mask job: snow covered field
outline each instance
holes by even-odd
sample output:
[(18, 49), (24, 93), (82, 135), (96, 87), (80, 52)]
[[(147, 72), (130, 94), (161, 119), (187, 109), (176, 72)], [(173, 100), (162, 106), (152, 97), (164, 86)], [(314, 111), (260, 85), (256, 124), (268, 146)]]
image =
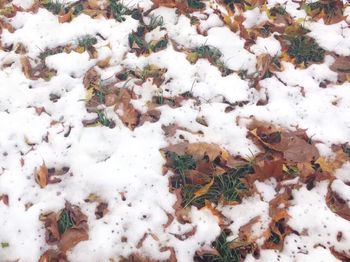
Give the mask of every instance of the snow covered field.
[(350, 143), (350, 6), (347, 1), (333, 0), (307, 1), (272, 0), (177, 1), (165, 0), (134, 0), (121, 2), (116, 0), (61, 1), (2, 0), (0, 8), (0, 261), (78, 261), (177, 261), (181, 262), (200, 261), (286, 261), (350, 261)]

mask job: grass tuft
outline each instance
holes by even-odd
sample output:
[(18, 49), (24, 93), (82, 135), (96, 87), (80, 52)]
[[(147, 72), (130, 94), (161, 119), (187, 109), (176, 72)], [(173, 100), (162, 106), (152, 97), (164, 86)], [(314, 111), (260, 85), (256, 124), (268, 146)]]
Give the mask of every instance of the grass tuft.
[(111, 123), (109, 119), (105, 116), (104, 112), (100, 110), (99, 110), (96, 112), (98, 116), (98, 122), (104, 126), (105, 126), (109, 127)]
[(286, 6), (277, 5), (273, 7), (269, 10), (269, 12), (271, 16), (284, 15), (287, 13), (286, 10)]
[(325, 50), (320, 47), (312, 38), (305, 36), (294, 36), (292, 37), (288, 37), (286, 38), (288, 47), (288, 54), (291, 58), (295, 58), (295, 62), (298, 64), (305, 63), (303, 64), (307, 65), (311, 62), (322, 62), (324, 58)]
[(44, 2), (43, 5), (46, 9), (56, 15), (60, 13), (61, 11), (65, 9), (65, 4), (62, 3), (57, 0), (49, 0)]
[(96, 37), (90, 35), (86, 35), (78, 39), (78, 46), (82, 47), (86, 50), (93, 46), (93, 45), (97, 43), (97, 41)]
[(149, 24), (147, 26), (149, 30), (150, 31), (151, 31), (158, 27), (163, 27), (164, 23), (163, 17), (161, 16), (156, 16), (152, 15)]
[(112, 14), (115, 19), (119, 22), (123, 22), (126, 20), (125, 16), (128, 15), (130, 15), (132, 13), (130, 9), (117, 0), (109, 0), (109, 7)]
[(248, 189), (242, 178), (247, 174), (255, 172), (251, 165), (245, 165), (235, 169), (231, 169), (225, 173), (221, 175), (214, 177), (214, 181), (212, 186), (208, 189), (207, 193), (201, 196), (197, 197), (193, 194), (202, 187), (201, 185), (185, 183), (182, 188), (183, 206), (193, 205), (199, 208), (203, 207), (206, 200), (217, 204), (221, 200), (232, 202), (240, 202), (242, 197), (247, 191)]
[(173, 166), (174, 170), (181, 175), (184, 176), (185, 171), (189, 170), (194, 169), (196, 168), (196, 164), (195, 161), (192, 156), (187, 154), (183, 155), (179, 155), (173, 152), (168, 152), (169, 156), (167, 156), (171, 159)]
[(199, 0), (187, 0), (188, 4), (189, 7), (195, 9), (203, 9), (205, 6), (205, 4)]

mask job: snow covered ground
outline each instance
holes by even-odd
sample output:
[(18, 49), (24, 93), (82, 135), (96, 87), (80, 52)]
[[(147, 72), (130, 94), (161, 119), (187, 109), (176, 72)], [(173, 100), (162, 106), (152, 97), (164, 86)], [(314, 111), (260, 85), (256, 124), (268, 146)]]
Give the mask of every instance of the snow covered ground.
[[(350, 148), (347, 144), (350, 140), (350, 5), (341, 1), (330, 1), (326, 8), (335, 8), (332, 12), (309, 1), (303, 4), (286, 0), (255, 1), (160, 1), (134, 0), (127, 2), (107, 0), (36, 2), (29, 0), (1, 1), (0, 95), (0, 261), (167, 261), (233, 261), (231, 251), (237, 254), (237, 261), (350, 261)], [(197, 204), (196, 200), (207, 195), (217, 180), (243, 164), (253, 169), (240, 180), (248, 187), (234, 200), (221, 195), (219, 200)], [(191, 174), (209, 176), (207, 183), (200, 183), (190, 202), (184, 206), (186, 178), (179, 187), (172, 186), (173, 178)], [(193, 157), (196, 167), (179, 168), (173, 155)], [(291, 51), (293, 43), (304, 40), (312, 43), (316, 53), (299, 52), (305, 45), (297, 43), (297, 55)], [(228, 256), (214, 243), (223, 232), (227, 233)], [(184, 151), (179, 149), (182, 142), (189, 147)]]

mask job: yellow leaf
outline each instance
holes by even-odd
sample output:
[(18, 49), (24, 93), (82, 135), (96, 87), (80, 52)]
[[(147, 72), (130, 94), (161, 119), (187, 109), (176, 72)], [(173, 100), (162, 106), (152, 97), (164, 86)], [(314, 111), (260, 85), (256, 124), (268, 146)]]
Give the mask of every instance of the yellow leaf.
[(199, 197), (207, 193), (210, 188), (213, 185), (214, 181), (214, 177), (210, 182), (200, 189), (195, 192), (194, 195), (197, 197)]
[(95, 88), (89, 88), (88, 90), (87, 88), (86, 95), (86, 101), (92, 100), (91, 99), (93, 95), (94, 89)]
[(289, 172), (288, 167), (284, 164), (283, 163), (282, 170), (287, 173)]
[(335, 167), (332, 162), (329, 162), (326, 158), (322, 157), (319, 157), (315, 163), (319, 164), (322, 170), (326, 172), (332, 173), (335, 169)]
[(99, 61), (97, 64), (100, 68), (104, 68), (107, 67), (110, 61), (111, 57), (109, 56), (104, 59)]
[(74, 50), (79, 53), (83, 53), (85, 50), (85, 48), (81, 46), (79, 46)]
[(195, 52), (191, 52), (187, 54), (186, 58), (189, 62), (193, 64), (197, 62), (198, 58), (198, 54)]

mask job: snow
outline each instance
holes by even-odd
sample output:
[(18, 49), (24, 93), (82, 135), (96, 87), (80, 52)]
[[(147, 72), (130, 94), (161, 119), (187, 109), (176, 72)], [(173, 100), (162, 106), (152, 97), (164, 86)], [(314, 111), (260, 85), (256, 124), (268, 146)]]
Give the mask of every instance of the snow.
[[(172, 8), (160, 7), (151, 11), (145, 19), (146, 25), (152, 16), (161, 16), (165, 22), (162, 28), (157, 27), (144, 36), (147, 42), (167, 36), (170, 41), (164, 50), (139, 56), (130, 49), (127, 36), (138, 28), (139, 22), (128, 15), (123, 23), (100, 16), (93, 18), (85, 14), (78, 15), (69, 22), (59, 23), (57, 16), (42, 8), (35, 12), (18, 11), (14, 17), (3, 19), (15, 28), (12, 33), (3, 27), (1, 35), (0, 66), (0, 193), (9, 196), (9, 206), (0, 201), (0, 243), (9, 243), (9, 247), (0, 248), (0, 261), (37, 261), (42, 253), (53, 246), (46, 244), (44, 223), (38, 219), (42, 213), (61, 210), (67, 201), (79, 206), (88, 217), (89, 239), (78, 244), (67, 253), (69, 261), (106, 261), (112, 258), (116, 261), (137, 253), (162, 261), (168, 260), (171, 252), (165, 248), (172, 247), (179, 262), (192, 262), (197, 250), (210, 244), (221, 234), (220, 221), (208, 208), (199, 209), (194, 206), (187, 208), (189, 223), (179, 223), (174, 208), (176, 197), (169, 189), (169, 173), (165, 174), (163, 168), (165, 161), (159, 150), (171, 144), (185, 141), (215, 143), (230, 153), (249, 159), (261, 151), (248, 136), (247, 126), (253, 118), (291, 129), (305, 129), (308, 136), (314, 141), (322, 156), (335, 158), (331, 146), (350, 142), (350, 82), (337, 83), (338, 74), (330, 69), (335, 56), (327, 53), (324, 61), (304, 68), (282, 61), (282, 70), (273, 76), (259, 81), (260, 90), (248, 78), (256, 75), (257, 57), (263, 54), (279, 57), (283, 52), (276, 33), (268, 37), (258, 36), (248, 51), (245, 46), (246, 40), (225, 25), (216, 11), (210, 8), (190, 14), (198, 19), (199, 25), (191, 24), (191, 17)], [(217, 208), (229, 222), (230, 240), (238, 238), (240, 228), (259, 216), (252, 229), (252, 236), (261, 247), (271, 222), (269, 213), (270, 203), (280, 191), (281, 185), (292, 188), (293, 199), (289, 200), (287, 224), (295, 231), (285, 237), (283, 251), (261, 249), (259, 260), (249, 254), (244, 261), (338, 261), (328, 249), (334, 246), (337, 251), (349, 255), (350, 237), (349, 222), (336, 214), (325, 203), (328, 187), (350, 205), (350, 162), (346, 163), (334, 172), (335, 180), (318, 182), (309, 190), (298, 178), (277, 182), (274, 178), (254, 183), (254, 194), (244, 197), (240, 205), (226, 205), (218, 204)], [(128, 129), (115, 113), (113, 107), (99, 106), (117, 125), (113, 128), (98, 126), (85, 127), (81, 121), (96, 117), (95, 113), (88, 113), (85, 103), (87, 91), (83, 84), (84, 75), (92, 67), (101, 75), (102, 82), (112, 82), (116, 73), (125, 70), (141, 70), (149, 65), (154, 65), (165, 70), (163, 83), (157, 87), (150, 77), (143, 83), (132, 77), (125, 81), (118, 81), (115, 86), (132, 90), (137, 95), (130, 103), (144, 114), (150, 107), (152, 96), (161, 93), (167, 98), (190, 92), (193, 96), (173, 108), (167, 105), (156, 107), (161, 113), (159, 120), (153, 123), (147, 122), (133, 130)], [(345, 21), (327, 26), (322, 19), (316, 22), (308, 19), (304, 24), (310, 31), (308, 35), (327, 51), (344, 56), (350, 56), (350, 29)], [(29, 80), (22, 71), (21, 58), (27, 57), (34, 68), (40, 62), (39, 55), (45, 50), (61, 46), (70, 50), (45, 57), (45, 66), (58, 72), (49, 79)], [(204, 57), (192, 64), (186, 58), (188, 51), (204, 45), (216, 48), (222, 53), (220, 60), (232, 73), (224, 76), (216, 66)], [(69, 172), (61, 177), (61, 182), (40, 188), (34, 178), (35, 169), (44, 164), (50, 168), (69, 167)], [(242, 12), (245, 19), (243, 25), (249, 30), (269, 20), (267, 13), (256, 8)], [(307, 14), (293, 1), (269, 0), (266, 7), (271, 8), (278, 3), (286, 6), (286, 10), (294, 19), (305, 18)], [(97, 37), (95, 58), (85, 50), (76, 50), (78, 39), (87, 35)], [(97, 204), (84, 201), (92, 193), (108, 204), (108, 213), (98, 220), (94, 213)], [(132, 0), (126, 5), (150, 10), (153, 3), (148, 0)], [(175, 123), (182, 128), (171, 137), (166, 137), (162, 127)], [(12, 1), (26, 10), (34, 3), (30, 0)], [(20, 44), (26, 48), (24, 54), (7, 50)], [(111, 58), (107, 68), (99, 68), (98, 62)], [(202, 125), (195, 120), (202, 116), (208, 125)], [(344, 12), (348, 22), (350, 11), (348, 6)], [(185, 235), (193, 231), (185, 240), (176, 235)], [(342, 235), (341, 240), (336, 239), (340, 231)], [(49, 98), (57, 95), (57, 102)], [(265, 98), (268, 103), (258, 105)], [(174, 218), (166, 228), (170, 216)], [(46, 111), (39, 113), (41, 106)]]

